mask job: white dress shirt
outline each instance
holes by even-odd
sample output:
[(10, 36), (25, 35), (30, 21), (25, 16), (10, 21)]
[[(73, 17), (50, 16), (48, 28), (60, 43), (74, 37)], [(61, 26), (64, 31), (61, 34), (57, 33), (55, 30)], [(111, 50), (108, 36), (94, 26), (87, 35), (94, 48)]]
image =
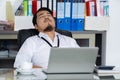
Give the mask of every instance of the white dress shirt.
[(59, 48), (62, 47), (79, 47), (75, 40), (73, 38), (65, 36), (66, 35), (62, 35), (56, 32), (55, 33), (55, 37), (53, 42), (49, 37), (47, 37), (49, 36), (45, 34), (41, 32), (40, 31), (39, 35), (37, 35), (30, 37), (24, 42), (19, 51), (16, 57), (14, 65), (15, 68), (18, 68), (22, 62), (32, 62), (33, 64), (34, 65), (44, 67), (42, 68), (47, 69), (48, 63), (50, 52), (50, 50), (51, 46), (46, 42), (42, 39), (40, 38), (43, 37), (53, 46), (58, 46), (58, 37), (59, 39)]

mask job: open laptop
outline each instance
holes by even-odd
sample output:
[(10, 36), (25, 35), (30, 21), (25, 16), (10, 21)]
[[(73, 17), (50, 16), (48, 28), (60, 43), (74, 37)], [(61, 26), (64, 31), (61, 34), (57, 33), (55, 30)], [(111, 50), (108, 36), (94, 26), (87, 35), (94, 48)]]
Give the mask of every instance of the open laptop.
[(93, 73), (95, 66), (95, 64), (98, 52), (98, 48), (96, 47), (81, 47), (79, 48), (51, 48), (50, 55), (49, 59), (48, 68), (47, 70), (44, 70), (44, 72), (49, 74), (50, 73), (56, 74), (57, 73), (68, 73), (66, 74), (71, 73)]

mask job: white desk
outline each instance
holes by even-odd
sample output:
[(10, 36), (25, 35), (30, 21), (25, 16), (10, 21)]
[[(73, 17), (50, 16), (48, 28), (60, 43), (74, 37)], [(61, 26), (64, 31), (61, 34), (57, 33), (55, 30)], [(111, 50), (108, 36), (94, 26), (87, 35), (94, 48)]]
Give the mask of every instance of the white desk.
[(27, 75), (17, 74), (16, 70), (12, 69), (0, 69), (0, 80), (44, 80), (46, 77), (46, 75), (41, 72), (41, 69), (37, 69), (33, 70), (36, 71), (32, 73), (34, 74)]
[[(42, 74), (40, 69), (36, 69), (36, 71), (34, 75), (16, 75), (16, 71), (15, 71), (12, 69), (0, 69), (0, 80), (45, 80), (46, 76), (44, 73), (43, 72)], [(52, 75), (47, 75), (47, 76), (49, 79), (47, 80), (102, 80), (100, 79), (99, 78), (99, 77), (95, 75), (91, 74), (50, 74)], [(103, 79), (104, 77), (104, 80), (115, 80), (120, 79), (120, 74), (108, 74), (110, 75), (106, 74), (102, 74), (98, 75), (101, 77), (101, 75)], [(116, 79), (113, 79), (114, 78)]]

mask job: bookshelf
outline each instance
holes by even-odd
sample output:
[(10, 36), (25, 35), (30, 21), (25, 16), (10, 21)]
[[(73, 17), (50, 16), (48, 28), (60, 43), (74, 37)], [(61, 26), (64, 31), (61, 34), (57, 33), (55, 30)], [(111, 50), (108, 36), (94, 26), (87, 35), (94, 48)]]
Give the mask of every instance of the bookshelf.
[[(62, 0), (59, 1), (55, 0), (22, 0), (11, 0), (6, 2), (6, 6), (2, 6), (6, 10), (2, 11), (0, 9), (0, 12), (5, 12), (2, 14), (7, 14), (5, 15), (1, 15), (4, 16), (9, 22), (9, 20), (13, 20), (15, 24), (14, 27), (14, 31), (16, 31), (20, 29), (27, 28), (33, 28), (33, 25), (28, 23), (32, 23), (32, 16), (35, 13), (35, 11), (39, 9), (41, 7), (45, 7), (45, 6), (53, 10), (54, 14), (53, 16), (56, 18), (56, 24), (58, 28), (60, 27), (59, 22), (63, 22), (62, 26), (65, 27), (60, 29), (63, 29), (72, 31), (76, 31), (93, 30), (99, 30), (101, 31), (106, 30), (104, 31), (108, 30), (109, 26), (109, 1), (107, 0), (80, 0), (77, 2), (66, 0), (68, 1)], [(64, 10), (63, 12), (61, 11), (60, 12), (62, 16), (63, 17), (59, 16), (59, 11), (58, 13), (59, 6), (64, 6), (62, 7), (63, 9), (61, 10)], [(22, 25), (24, 20), (27, 21), (26, 24)], [(74, 10), (74, 4), (76, 4), (76, 9)], [(79, 28), (81, 27), (83, 29), (77, 30), (77, 28)], [(74, 29), (76, 30), (72, 30), (72, 29), (77, 26), (78, 27)], [(31, 27), (25, 26), (29, 24), (29, 25)], [(69, 26), (69, 28), (68, 30), (66, 26)], [(76, 22), (75, 25), (74, 27), (74, 22)], [(77, 11), (76, 14), (74, 11)], [(32, 15), (31, 15), (28, 14), (31, 13)], [(27, 15), (26, 16), (26, 11), (27, 13)], [(81, 8), (79, 7), (80, 5), (81, 7)], [(12, 16), (12, 17), (9, 16), (13, 15)], [(29, 19), (29, 22), (28, 20), (26, 19)], [(67, 22), (67, 23), (65, 22), (66, 20)], [(25, 10), (29, 10), (27, 11)], [(81, 10), (81, 14), (80, 12)], [(15, 17), (14, 15), (15, 13)], [(80, 10), (77, 10), (78, 9)]]
[[(84, 15), (85, 22), (84, 26), (84, 30), (80, 31), (72, 31), (73, 37), (74, 38), (75, 38), (79, 45), (85, 47), (83, 46), (91, 47), (98, 46), (100, 48), (97, 60), (97, 65), (102, 65), (104, 62), (104, 56), (106, 52), (105, 53), (106, 45), (106, 33), (109, 28), (109, 16), (90, 16)], [(15, 20), (14, 23), (15, 21), (14, 27), (14, 31), (0, 31), (0, 40), (2, 40), (6, 41), (6, 40), (11, 42), (13, 41), (17, 46), (17, 36), (18, 30), (23, 29), (34, 28), (34, 26), (32, 24), (32, 16), (27, 16), (23, 15), (19, 16), (20, 15), (15, 15), (14, 20)], [(1, 61), (3, 60), (2, 64), (3, 62), (4, 64), (4, 59), (6, 63), (7, 61), (7, 60), (11, 62), (13, 62), (9, 64), (11, 68), (13, 66), (11, 64), (13, 64), (14, 58), (12, 57), (13, 58), (9, 57), (8, 57), (6, 58), (0, 58), (0, 62)], [(18, 6), (18, 2), (19, 4), (23, 2), (23, 0), (15, 0), (13, 4), (12, 4), (15, 10), (16, 11), (19, 6)], [(56, 13), (56, 9), (57, 9), (55, 4), (54, 2), (54, 7), (52, 7), (52, 9), (54, 12), (54, 16), (56, 19), (57, 14)], [(57, 0), (52, 0), (55, 1)], [(26, 21), (25, 23), (23, 22)], [(17, 4), (15, 4), (16, 2)]]
[[(13, 68), (13, 67), (15, 56), (16, 55), (18, 50), (17, 41), (17, 31), (0, 31), (0, 65), (1, 63), (0, 68)], [(2, 53), (5, 53), (3, 57), (2, 54)], [(6, 53), (4, 52), (9, 51)]]

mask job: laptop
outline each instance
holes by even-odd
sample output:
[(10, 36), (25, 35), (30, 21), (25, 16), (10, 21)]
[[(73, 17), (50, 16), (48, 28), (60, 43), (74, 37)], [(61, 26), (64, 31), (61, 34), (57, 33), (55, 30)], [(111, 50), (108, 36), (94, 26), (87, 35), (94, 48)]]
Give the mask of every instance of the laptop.
[(82, 47), (78, 48), (51, 48), (50, 55), (49, 59), (48, 68), (49, 69), (45, 70), (42, 71), (48, 74), (54, 73), (52, 74), (63, 73), (61, 74), (66, 73), (83, 73), (81, 74), (86, 73), (93, 73), (95, 66), (95, 64), (98, 52), (98, 47)]

